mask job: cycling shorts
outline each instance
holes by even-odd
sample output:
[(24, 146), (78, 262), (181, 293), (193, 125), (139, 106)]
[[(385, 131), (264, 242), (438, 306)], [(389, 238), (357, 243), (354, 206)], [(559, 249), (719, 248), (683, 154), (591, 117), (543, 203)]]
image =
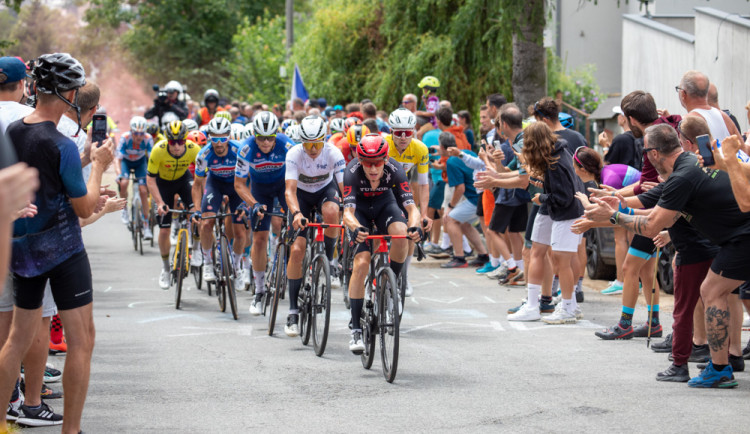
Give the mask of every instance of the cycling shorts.
[(119, 177), (121, 179), (128, 179), (132, 170), (134, 172), (137, 183), (144, 186), (146, 185), (147, 167), (148, 160), (145, 157), (135, 161), (124, 160), (126, 159), (121, 160), (121, 173)]
[[(15, 304), (15, 296), (12, 276), (8, 276), (5, 286), (1, 295), (0, 296), (0, 312), (12, 312)], [(45, 287), (42, 308), (42, 317), (45, 318), (54, 316), (58, 312), (52, 295), (49, 281)]]
[(646, 260), (656, 257), (656, 247), (654, 244), (652, 239), (635, 233), (632, 240), (629, 248), (627, 254), (633, 256)]
[(206, 179), (206, 187), (201, 204), (201, 213), (220, 213), (223, 196), (227, 196), (229, 200), (229, 208), (232, 214), (233, 212), (232, 221), (235, 224), (242, 224), (242, 218), (234, 214), (238, 207), (243, 201), (234, 189), (234, 184), (217, 180), (213, 177), (209, 175)]
[[(297, 192), (297, 198), (300, 210), (303, 216), (312, 222), (314, 219), (313, 212), (313, 208), (317, 208), (318, 213), (322, 212), (322, 207), (325, 202), (333, 202), (338, 205), (340, 202), (340, 198), (338, 188), (335, 182), (333, 180), (325, 187), (313, 193), (298, 189)], [(307, 228), (299, 233), (299, 237), (305, 237)]]
[(50, 270), (38, 276), (28, 278), (14, 274), (15, 305), (20, 308), (30, 310), (38, 309), (43, 306), (45, 288), (48, 282), (55, 302), (60, 310), (70, 310), (84, 306), (93, 302), (93, 290), (91, 270), (88, 257), (85, 251), (81, 251)]
[[(182, 177), (174, 181), (168, 181), (157, 176), (156, 181), (157, 187), (164, 203), (168, 205), (170, 208), (174, 208), (173, 198), (177, 194), (187, 209), (192, 208), (193, 202), (191, 192), (191, 182), (192, 178), (187, 171)], [(161, 218), (159, 225), (160, 228), (171, 228), (172, 213), (168, 213)]]
[[(285, 198), (285, 181), (282, 179), (275, 183), (264, 184), (256, 183), (251, 181), (251, 192), (253, 196), (259, 204), (265, 205), (267, 210), (274, 210), (274, 199), (277, 199), (282, 209), (286, 210), (287, 206)], [(265, 215), (258, 228), (257, 231), (261, 232), (270, 230), (271, 216)], [(254, 229), (257, 222), (257, 217), (253, 215), (252, 226)]]
[[(389, 225), (396, 222), (408, 223), (406, 217), (393, 196), (384, 194), (382, 198), (365, 202), (361, 201), (356, 202), (355, 217), (362, 227), (367, 228), (371, 235), (387, 235)], [(363, 243), (359, 244), (354, 255), (370, 250), (370, 239)], [(372, 231), (374, 222), (376, 230)]]

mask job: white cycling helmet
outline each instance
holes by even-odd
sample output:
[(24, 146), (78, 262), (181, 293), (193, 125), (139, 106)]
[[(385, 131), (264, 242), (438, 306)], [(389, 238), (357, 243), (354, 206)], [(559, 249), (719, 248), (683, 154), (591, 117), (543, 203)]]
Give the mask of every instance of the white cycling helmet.
[(190, 119), (185, 119), (182, 121), (185, 126), (186, 127), (188, 132), (198, 130), (198, 125), (194, 120)]
[(204, 96), (204, 103), (210, 100), (218, 103), (219, 99), (219, 94), (217, 90), (213, 89), (209, 89), (205, 91)]
[(244, 126), (246, 134), (246, 137), (250, 137), (254, 135), (252, 123), (249, 123)]
[(300, 134), (302, 141), (309, 142), (319, 141), (323, 139), (326, 133), (326, 124), (323, 118), (316, 115), (312, 115), (304, 118), (300, 124)]
[(164, 90), (168, 92), (175, 92), (182, 93), (183, 89), (182, 85), (178, 82), (174, 80), (172, 80), (167, 83)]
[(205, 125), (200, 126), (198, 130), (203, 133), (207, 136), (208, 135), (208, 131), (209, 127), (208, 124), (203, 124)]
[(217, 116), (210, 121), (208, 125), (208, 135), (223, 135), (231, 133), (231, 124), (226, 118)]
[(146, 132), (147, 121), (144, 117), (140, 116), (133, 116), (130, 121), (130, 132), (136, 132), (141, 133)]
[(253, 128), (255, 135), (268, 136), (276, 134), (279, 128), (279, 123), (277, 117), (272, 113), (268, 111), (262, 111), (254, 117), (252, 122)]
[(329, 126), (330, 124), (330, 130), (331, 134), (342, 132), (344, 132), (344, 119), (342, 118), (335, 118), (330, 121)]
[(240, 141), (244, 140), (247, 136), (246, 135), (246, 131), (243, 125), (236, 123), (232, 123), (231, 126), (230, 136), (230, 140)]
[(161, 129), (162, 131), (166, 131), (168, 124), (176, 120), (180, 120), (178, 116), (174, 113), (170, 111), (171, 112), (168, 112), (164, 113), (161, 119)]
[(282, 132), (285, 132), (289, 126), (294, 125), (298, 125), (297, 121), (294, 119), (284, 119), (281, 124), (281, 128)]
[(295, 143), (301, 143), (302, 141), (300, 133), (300, 125), (290, 125), (287, 129), (285, 133), (286, 136)]
[(406, 130), (410, 129), (414, 129), (416, 126), (416, 118), (414, 114), (409, 110), (404, 108), (399, 108), (390, 114), (388, 121), (389, 124), (392, 129)]

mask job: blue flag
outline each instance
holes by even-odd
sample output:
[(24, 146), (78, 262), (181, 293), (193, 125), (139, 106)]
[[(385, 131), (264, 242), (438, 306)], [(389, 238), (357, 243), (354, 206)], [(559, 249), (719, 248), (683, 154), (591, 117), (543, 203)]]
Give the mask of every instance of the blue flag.
[(291, 99), (300, 98), (303, 102), (307, 102), (309, 98), (309, 95), (306, 89), (303, 81), (297, 64), (295, 66), (292, 83), (291, 95)]

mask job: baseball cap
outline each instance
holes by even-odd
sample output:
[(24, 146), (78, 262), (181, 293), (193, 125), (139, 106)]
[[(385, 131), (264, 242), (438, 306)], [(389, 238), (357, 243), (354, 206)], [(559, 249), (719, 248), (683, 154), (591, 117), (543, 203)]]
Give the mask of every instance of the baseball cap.
[(616, 114), (625, 116), (620, 106), (616, 106), (611, 110)]
[(0, 57), (0, 84), (12, 83), (20, 81), (27, 77), (27, 70), (26, 66), (22, 61), (15, 57)]

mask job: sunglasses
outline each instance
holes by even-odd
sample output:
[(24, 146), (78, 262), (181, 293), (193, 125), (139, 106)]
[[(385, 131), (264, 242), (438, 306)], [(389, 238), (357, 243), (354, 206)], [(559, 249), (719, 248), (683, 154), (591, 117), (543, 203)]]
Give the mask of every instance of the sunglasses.
[(255, 135), (256, 141), (262, 141), (266, 142), (275, 141), (276, 137), (276, 135), (263, 136), (261, 135)]
[(168, 140), (168, 144), (172, 146), (181, 146), (185, 145), (186, 141), (187, 140), (184, 139), (180, 140)]
[(144, 136), (145, 134), (145, 132), (131, 132), (131, 135), (136, 136)]
[(364, 167), (369, 168), (382, 167), (385, 163), (385, 159), (380, 159), (376, 160), (360, 160), (361, 163)]
[(407, 100), (403, 100), (402, 103), (403, 104), (417, 103), (416, 102), (416, 101)]
[(315, 142), (303, 142), (303, 145), (304, 149), (308, 150), (317, 149), (315, 150), (320, 149), (324, 146), (324, 142), (322, 141), (319, 141)]
[(213, 143), (225, 143), (230, 139), (227, 137), (210, 137), (210, 141)]
[(392, 135), (395, 137), (402, 138), (410, 138), (414, 135), (414, 131), (412, 130), (393, 130)]

